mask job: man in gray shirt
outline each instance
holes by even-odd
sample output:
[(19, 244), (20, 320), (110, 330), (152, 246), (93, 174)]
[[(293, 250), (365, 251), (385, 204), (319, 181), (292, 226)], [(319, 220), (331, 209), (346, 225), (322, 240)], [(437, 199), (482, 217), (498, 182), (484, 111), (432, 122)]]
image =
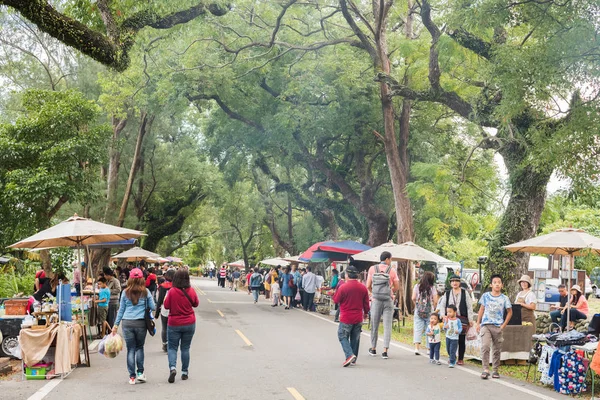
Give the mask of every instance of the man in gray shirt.
[(108, 309), (107, 322), (112, 328), (116, 318), (118, 310), (121, 291), (121, 286), (119, 280), (115, 278), (113, 270), (109, 267), (104, 267), (103, 270), (105, 277), (107, 281), (106, 284), (110, 291), (110, 297)]
[(304, 275), (302, 279), (302, 288), (304, 289), (303, 308), (306, 311), (310, 311), (312, 308), (315, 294), (317, 286), (317, 279), (316, 275), (312, 271), (312, 267), (308, 266)]

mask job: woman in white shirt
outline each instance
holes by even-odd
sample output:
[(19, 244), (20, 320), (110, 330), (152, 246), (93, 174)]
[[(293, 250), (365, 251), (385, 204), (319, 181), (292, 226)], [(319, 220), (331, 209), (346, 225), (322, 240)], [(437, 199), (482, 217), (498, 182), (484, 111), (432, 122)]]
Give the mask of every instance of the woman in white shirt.
[(531, 291), (532, 283), (531, 279), (528, 275), (524, 275), (518, 280), (519, 286), (520, 284), (522, 290), (517, 294), (515, 302), (521, 305), (521, 310), (522, 322), (532, 322), (535, 331), (536, 327), (536, 321), (534, 312), (536, 308), (536, 297), (532, 290)]

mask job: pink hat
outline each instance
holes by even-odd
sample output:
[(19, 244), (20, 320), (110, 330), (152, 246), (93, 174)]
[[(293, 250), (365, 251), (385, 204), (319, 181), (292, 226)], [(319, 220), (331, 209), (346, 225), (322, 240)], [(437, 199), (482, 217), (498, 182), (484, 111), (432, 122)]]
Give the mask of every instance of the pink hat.
[(129, 277), (134, 279), (137, 278), (143, 278), (143, 274), (140, 268), (133, 268), (130, 272)]

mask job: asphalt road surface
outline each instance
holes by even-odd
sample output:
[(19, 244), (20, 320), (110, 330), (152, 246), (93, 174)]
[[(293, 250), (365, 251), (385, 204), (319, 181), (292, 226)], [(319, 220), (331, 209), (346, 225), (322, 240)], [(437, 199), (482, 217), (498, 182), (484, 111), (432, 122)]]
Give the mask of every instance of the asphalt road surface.
[(78, 368), (64, 380), (0, 382), (0, 399), (47, 400), (103, 399), (107, 400), (130, 399), (280, 399), (284, 400), (315, 399), (433, 399), (482, 400), (496, 398), (515, 399), (558, 399), (563, 397), (549, 390), (509, 379), (483, 381), (479, 378), (480, 370), (466, 367), (448, 368), (446, 364), (439, 366), (429, 364), (427, 358), (415, 356), (410, 347), (393, 342), (387, 361), (381, 358), (381, 342), (377, 358), (367, 355), (369, 343), (368, 333), (363, 333), (357, 366), (342, 368), (344, 356), (337, 338), (337, 324), (318, 314), (270, 306), (270, 300), (260, 299), (256, 305), (245, 291), (235, 292), (217, 287), (216, 281), (193, 279), (193, 285), (199, 293), (200, 304), (197, 310), (197, 326), (191, 350), (190, 379), (182, 382), (179, 374), (174, 384), (167, 383), (169, 372), (166, 353), (162, 352), (159, 334), (147, 338), (145, 350), (145, 370), (148, 382), (129, 386), (125, 350), (114, 359), (108, 359), (98, 354), (91, 354), (92, 368)]

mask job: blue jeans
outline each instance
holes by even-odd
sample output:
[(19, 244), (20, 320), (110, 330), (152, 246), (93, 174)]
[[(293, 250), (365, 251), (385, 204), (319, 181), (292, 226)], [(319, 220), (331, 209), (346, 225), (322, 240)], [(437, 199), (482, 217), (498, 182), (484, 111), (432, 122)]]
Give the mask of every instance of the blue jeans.
[(434, 360), (439, 361), (440, 357), (440, 354), (441, 342), (436, 342), (438, 343), (429, 343), (429, 354), (430, 360)]
[[(429, 317), (425, 318), (420, 318), (419, 316), (415, 315), (414, 314), (413, 336), (413, 343), (416, 344), (420, 344), (423, 336), (425, 332), (426, 328), (429, 323)], [(425, 342), (428, 343), (428, 341)]]
[(144, 347), (147, 331), (146, 327), (140, 327), (132, 328), (124, 326), (122, 330), (127, 349), (127, 367), (130, 378), (136, 377), (136, 364), (137, 366), (137, 373), (144, 373)]
[(559, 319), (561, 316), (561, 311), (559, 310), (553, 310), (555, 311), (551, 311), (549, 314), (553, 323), (559, 324)]
[(362, 329), (362, 323), (352, 324), (346, 324), (340, 322), (338, 329), (338, 338), (340, 342), (346, 358), (354, 355), (358, 356), (359, 347), (360, 343), (360, 337)]
[(259, 289), (253, 289), (252, 291), (253, 297), (255, 302), (257, 302), (259, 297)]
[(178, 348), (181, 347), (181, 352), (182, 374), (187, 375), (190, 361), (190, 350), (191, 342), (195, 332), (195, 324), (189, 324), (191, 325), (175, 326), (168, 326), (167, 338), (168, 342), (168, 361), (170, 370), (176, 369), (176, 365)]
[(456, 364), (457, 359), (458, 339), (452, 339), (446, 338), (446, 344), (447, 350), (449, 357), (449, 363), (454, 365), (455, 364)]

